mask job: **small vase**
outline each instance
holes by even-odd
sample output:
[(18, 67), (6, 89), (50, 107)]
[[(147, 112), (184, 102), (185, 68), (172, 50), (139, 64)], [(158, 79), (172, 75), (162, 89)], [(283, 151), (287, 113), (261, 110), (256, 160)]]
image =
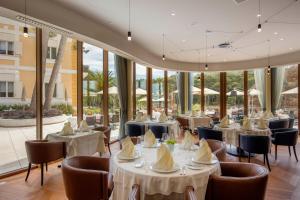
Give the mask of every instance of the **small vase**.
[(174, 146), (176, 145), (172, 144), (167, 144), (168, 147), (171, 153), (172, 152), (174, 151)]

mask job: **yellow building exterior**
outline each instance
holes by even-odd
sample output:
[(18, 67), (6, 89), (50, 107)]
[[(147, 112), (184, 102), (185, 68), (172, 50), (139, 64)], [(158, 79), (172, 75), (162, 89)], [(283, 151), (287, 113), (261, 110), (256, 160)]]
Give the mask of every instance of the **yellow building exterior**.
[[(23, 35), (23, 30), (24, 24), (17, 21), (1, 17), (0, 18), (0, 105), (30, 104), (31, 99), (35, 82), (36, 60), (36, 46), (35, 27), (29, 27), (29, 37), (25, 38)], [(56, 83), (56, 89), (52, 103), (53, 104), (70, 104), (76, 111), (77, 99), (77, 51), (76, 40), (68, 38), (64, 51), (63, 59)], [(55, 62), (56, 55), (60, 40), (60, 34), (51, 34), (48, 43), (48, 53), (46, 63), (46, 71), (44, 79), (44, 90), (45, 92), (45, 87), (49, 82), (53, 66)]]

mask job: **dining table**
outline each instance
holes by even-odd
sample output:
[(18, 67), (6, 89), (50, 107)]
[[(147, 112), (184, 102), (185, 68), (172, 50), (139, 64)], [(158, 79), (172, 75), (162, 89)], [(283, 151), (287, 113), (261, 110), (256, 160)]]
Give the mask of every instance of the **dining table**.
[(270, 136), (272, 133), (270, 129), (269, 128), (263, 129), (262, 129), (253, 124), (251, 128), (252, 129), (247, 130), (242, 127), (239, 123), (233, 123), (225, 127), (221, 127), (219, 124), (214, 126), (214, 129), (222, 132), (223, 141), (227, 144), (235, 146), (237, 148), (231, 148), (226, 152), (228, 153), (235, 156), (244, 156), (243, 151), (240, 150), (240, 135), (247, 135), (266, 136)]
[(202, 127), (210, 127), (211, 125), (212, 120), (209, 116), (203, 115), (204, 116), (198, 115), (181, 115), (179, 116), (185, 118), (189, 120), (189, 129), (192, 130), (196, 130), (194, 129), (201, 126)]
[[(128, 161), (120, 160), (117, 152), (112, 159), (112, 169), (114, 177), (114, 187), (112, 195), (110, 199), (115, 200), (127, 200), (131, 191), (131, 187), (135, 184), (139, 184), (140, 188), (141, 199), (153, 199), (157, 200), (164, 199), (168, 199), (172, 200), (183, 199), (185, 190), (187, 186), (193, 186), (198, 200), (204, 200), (205, 198), (206, 189), (209, 177), (212, 174), (220, 175), (221, 173), (220, 165), (218, 161), (214, 164), (205, 164), (197, 165), (196, 169), (192, 167), (193, 165), (191, 160), (196, 150), (185, 150), (181, 148), (179, 144), (175, 144), (174, 150), (172, 154), (173, 156), (174, 162), (180, 166), (179, 170), (168, 173), (163, 173), (155, 171), (151, 167), (156, 160), (157, 148), (146, 148), (139, 144), (135, 146), (139, 156), (137, 159)], [(218, 159), (214, 156), (216, 160)]]
[[(179, 130), (179, 125), (178, 121), (174, 120), (169, 120), (162, 122), (161, 122), (157, 120), (150, 120), (140, 121), (133, 120), (126, 122), (125, 127), (127, 127), (127, 124), (134, 124), (145, 125), (146, 132), (149, 128), (148, 129), (149, 125), (158, 125), (167, 126), (168, 128), (169, 134), (176, 136), (180, 135), (179, 134), (180, 128)], [(127, 135), (127, 130), (125, 130), (125, 131)]]

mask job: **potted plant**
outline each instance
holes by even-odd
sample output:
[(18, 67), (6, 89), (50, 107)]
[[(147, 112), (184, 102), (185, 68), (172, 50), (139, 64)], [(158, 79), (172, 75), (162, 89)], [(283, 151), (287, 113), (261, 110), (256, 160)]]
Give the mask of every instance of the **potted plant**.
[(172, 139), (168, 139), (167, 141), (166, 139), (166, 143), (170, 151), (173, 152), (174, 151), (174, 147), (176, 143), (176, 140)]

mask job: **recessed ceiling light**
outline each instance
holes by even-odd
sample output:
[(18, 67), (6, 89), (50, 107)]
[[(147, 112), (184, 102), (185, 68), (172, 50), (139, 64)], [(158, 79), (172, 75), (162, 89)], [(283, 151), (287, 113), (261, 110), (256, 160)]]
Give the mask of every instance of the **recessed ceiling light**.
[(175, 16), (176, 15), (174, 11), (173, 13), (172, 11), (171, 16)]
[(187, 41), (184, 39), (182, 39), (183, 44), (185, 42)]
[(225, 59), (222, 61), (226, 62), (228, 60)]
[(274, 35), (278, 35), (278, 32), (274, 32)]
[(258, 19), (260, 16), (261, 18), (261, 14), (257, 14)]
[(282, 41), (285, 39), (283, 38), (278, 39), (281, 41)]
[(291, 48), (290, 46), (289, 50), (293, 50), (292, 46)]
[(208, 54), (208, 58), (209, 57), (212, 55)]

